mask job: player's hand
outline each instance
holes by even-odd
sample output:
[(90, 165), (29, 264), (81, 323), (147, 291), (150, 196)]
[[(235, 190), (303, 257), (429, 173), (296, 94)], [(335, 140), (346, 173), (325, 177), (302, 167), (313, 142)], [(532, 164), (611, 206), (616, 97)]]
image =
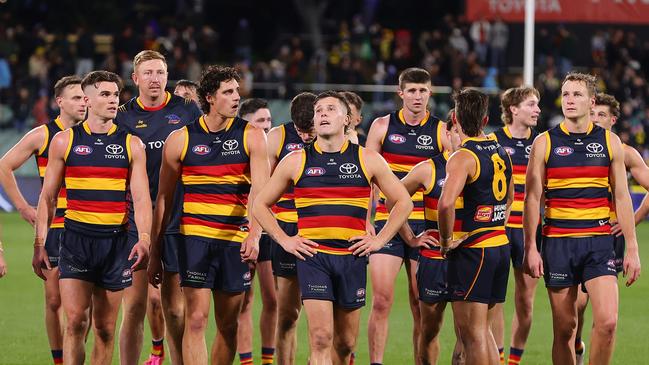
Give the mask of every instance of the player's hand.
[(612, 224), (611, 230), (611, 234), (617, 237), (622, 236), (622, 229), (618, 222), (616, 221), (610, 221), (611, 226)]
[(4, 256), (4, 254), (0, 252), (0, 278), (1, 278), (7, 274), (7, 265)]
[(148, 265), (147, 270), (148, 278), (149, 282), (153, 287), (157, 288), (163, 281), (163, 269), (161, 257), (159, 250), (153, 248), (150, 252)]
[(627, 248), (624, 259), (623, 266), (623, 276), (627, 278), (626, 287), (630, 286), (639, 278), (641, 270), (641, 266), (637, 246), (633, 249)]
[(282, 242), (279, 242), (283, 249), (287, 252), (294, 255), (301, 260), (305, 260), (304, 256), (313, 257), (317, 252), (315, 248), (319, 246), (318, 244), (308, 239), (296, 235), (290, 237)]
[(18, 210), (22, 218), (32, 226), (35, 226), (36, 218), (36, 209), (31, 206), (27, 205), (26, 207), (19, 209)]
[(368, 221), (366, 225), (366, 232), (371, 235), (375, 236), (376, 234), (375, 226)]
[(385, 244), (385, 242), (381, 242), (376, 235), (368, 234), (362, 236), (358, 236), (350, 238), (349, 241), (353, 243), (348, 249), (353, 255), (362, 256), (360, 257), (366, 256), (381, 249)]
[(541, 278), (544, 274), (543, 261), (539, 252), (535, 249), (525, 250), (524, 260), (523, 264), (525, 272), (533, 278)]
[(421, 233), (417, 236), (412, 239), (408, 242), (407, 242), (410, 247), (415, 248), (424, 248), (431, 249), (434, 247), (439, 247), (439, 241), (431, 234), (436, 231), (432, 229), (428, 229)]
[(45, 281), (47, 280), (46, 276), (43, 273), (43, 269), (52, 270), (50, 265), (48, 256), (44, 246), (40, 246), (34, 246), (34, 250), (32, 262), (32, 267), (35, 274), (39, 277)]
[(146, 269), (149, 259), (149, 254), (148, 245), (142, 241), (138, 241), (134, 246), (131, 251), (128, 258), (129, 261), (135, 259), (135, 261), (131, 267), (132, 270), (135, 271), (142, 269)]
[(259, 253), (259, 237), (253, 237), (249, 234), (244, 240), (241, 245), (240, 254), (241, 254), (242, 262), (252, 262), (256, 261)]
[(442, 247), (440, 243), (440, 249), (442, 256), (442, 257), (446, 258), (447, 254), (452, 250), (460, 246), (461, 243), (468, 237), (468, 233), (467, 233), (462, 236), (456, 239), (451, 239), (451, 240), (447, 246), (443, 247)]

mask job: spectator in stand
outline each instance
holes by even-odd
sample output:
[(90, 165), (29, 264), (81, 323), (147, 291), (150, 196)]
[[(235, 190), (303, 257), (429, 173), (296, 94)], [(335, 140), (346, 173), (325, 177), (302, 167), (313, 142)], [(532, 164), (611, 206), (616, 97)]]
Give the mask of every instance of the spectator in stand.
[(483, 16), (478, 20), (472, 23), (470, 30), (470, 36), (473, 42), (473, 50), (477, 53), (478, 60), (481, 64), (485, 64), (487, 58), (487, 54), (489, 49), (490, 40), (491, 24)]
[(94, 63), (95, 45), (93, 37), (84, 26), (80, 26), (77, 31), (76, 52), (77, 61), (76, 59), (76, 70), (75, 74), (80, 77), (84, 77), (88, 73), (94, 69)]
[(500, 74), (502, 73), (506, 65), (506, 52), (509, 39), (509, 31), (508, 26), (504, 23), (500, 17), (497, 17), (491, 28), (490, 39), (491, 61), (490, 66), (496, 68)]

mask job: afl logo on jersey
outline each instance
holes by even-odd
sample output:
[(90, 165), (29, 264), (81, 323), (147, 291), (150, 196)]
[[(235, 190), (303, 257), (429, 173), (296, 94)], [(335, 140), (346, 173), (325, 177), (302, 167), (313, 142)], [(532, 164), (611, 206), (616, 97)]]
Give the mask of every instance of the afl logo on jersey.
[(506, 147), (503, 147), (505, 151), (506, 151), (509, 156), (510, 154), (510, 156), (515, 154), (516, 152), (514, 148), (508, 146), (504, 146)]
[(321, 167), (310, 167), (305, 170), (305, 175), (310, 176), (321, 176), (325, 174), (325, 169)]
[(289, 151), (291, 152), (304, 149), (303, 148), (303, 144), (301, 143), (288, 143), (285, 148)]
[(202, 145), (197, 145), (192, 148), (192, 152), (200, 156), (208, 154), (211, 152), (211, 148), (209, 146), (201, 144)]
[(566, 146), (555, 147), (554, 152), (555, 154), (561, 156), (567, 156), (571, 155), (574, 151), (573, 148)]
[(77, 145), (79, 146), (75, 146), (73, 150), (75, 154), (83, 156), (91, 154), (93, 151), (92, 147), (85, 145)]
[(406, 138), (403, 136), (399, 134), (392, 134), (388, 136), (388, 140), (393, 143), (398, 144), (402, 144), (406, 142)]

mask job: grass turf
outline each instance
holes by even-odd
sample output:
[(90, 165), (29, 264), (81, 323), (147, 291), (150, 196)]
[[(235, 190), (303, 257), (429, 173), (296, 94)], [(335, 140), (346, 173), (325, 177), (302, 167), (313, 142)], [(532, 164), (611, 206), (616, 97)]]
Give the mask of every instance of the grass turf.
[[(8, 264), (8, 275), (0, 280), (0, 364), (46, 364), (52, 362), (44, 326), (43, 313), (44, 301), (41, 280), (34, 275), (31, 266), (33, 229), (16, 214), (0, 214), (0, 221), (4, 234), (5, 254)], [(649, 282), (645, 277), (628, 289), (620, 278), (620, 308), (617, 343), (612, 363), (619, 364), (640, 364), (649, 362), (649, 348), (646, 341), (649, 336), (649, 322), (646, 318), (646, 294), (649, 290)], [(413, 364), (411, 335), (412, 323), (407, 297), (407, 285), (403, 269), (398, 278), (395, 300), (390, 319), (390, 330), (384, 358), (384, 364)], [(551, 313), (544, 285), (539, 285), (535, 302), (533, 326), (522, 361), (526, 364), (551, 364), (550, 358), (552, 335)], [(441, 336), (441, 348), (440, 363), (449, 363), (453, 344), (455, 340), (449, 306)], [(369, 312), (369, 305), (362, 309), (361, 327), (356, 351), (358, 364), (369, 364), (367, 341), (367, 319)], [(308, 355), (308, 347), (305, 315), (301, 316), (298, 332), (297, 364), (304, 364)], [(649, 223), (644, 223), (637, 228), (642, 262), (649, 263)], [(513, 278), (510, 278), (508, 298), (506, 305), (506, 352), (513, 309)], [(256, 323), (253, 352), (256, 365), (260, 362), (260, 341)], [(145, 324), (145, 337), (141, 359), (148, 357), (151, 344), (149, 330)], [(213, 317), (211, 317), (206, 342), (210, 344), (215, 332)], [(261, 304), (257, 295), (254, 310), (254, 319), (258, 323)], [(86, 356), (89, 360), (92, 339), (90, 335)], [(588, 311), (586, 329), (591, 327), (590, 311)], [(588, 347), (589, 330), (585, 330), (584, 340)], [(118, 364), (116, 348), (113, 364)], [(371, 301), (371, 290), (368, 282), (368, 297)]]

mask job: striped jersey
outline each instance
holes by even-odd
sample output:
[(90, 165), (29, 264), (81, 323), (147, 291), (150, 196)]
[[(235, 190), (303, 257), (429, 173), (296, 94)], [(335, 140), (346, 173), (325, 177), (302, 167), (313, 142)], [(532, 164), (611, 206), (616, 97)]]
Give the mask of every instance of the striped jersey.
[[(388, 127), (382, 141), (382, 150), (381, 154), (388, 163), (394, 174), (400, 179), (404, 177), (417, 163), (424, 161), (440, 153), (443, 149), (441, 140), (442, 122), (427, 112), (426, 117), (420, 121), (419, 125), (414, 126), (406, 124), (402, 108), (400, 111), (391, 113), (389, 117)], [(419, 190), (412, 198), (414, 205), (413, 210), (409, 217), (409, 221), (424, 221), (423, 193)], [(385, 205), (385, 197), (381, 193), (376, 212), (376, 221), (386, 221), (389, 214)]]
[(250, 162), (246, 138), (249, 128), (254, 128), (244, 120), (237, 117), (229, 119), (224, 129), (216, 132), (210, 132), (203, 116), (197, 122), (184, 127), (185, 144), (181, 157), (181, 179), (184, 191), (180, 233), (186, 236), (197, 236), (229, 242), (241, 243), (247, 236), (248, 229), (247, 208), (248, 197), (251, 187)]
[(545, 190), (545, 220), (542, 234), (549, 237), (606, 235), (610, 234), (609, 173), (612, 156), (610, 145), (610, 132), (590, 122), (587, 133), (569, 133), (564, 121), (558, 126), (544, 133), (546, 141), (545, 161), (546, 165)]
[[(46, 136), (44, 143), (35, 154), (41, 184), (43, 183), (47, 164), (48, 163), (49, 149), (53, 137), (59, 132), (65, 129), (58, 116), (57, 118), (44, 125)], [(50, 228), (63, 228), (64, 224), (65, 210), (67, 207), (65, 183), (63, 184), (59, 191), (57, 199), (56, 209)]]
[(514, 190), (514, 200), (512, 204), (509, 218), (507, 222), (506, 227), (523, 229), (523, 223), (522, 218), (525, 193), (525, 182), (527, 167), (532, 146), (532, 144), (538, 133), (530, 128), (527, 138), (517, 138), (513, 137), (507, 125), (491, 134), (505, 150), (509, 155), (511, 159), (513, 168)]
[(92, 133), (86, 121), (70, 129), (70, 140), (65, 156), (65, 185), (67, 189), (67, 209), (65, 213), (65, 228), (97, 235), (113, 234), (126, 229), (127, 221), (127, 206), (126, 193), (129, 182), (129, 169), (131, 158), (130, 145), (131, 135), (115, 124), (106, 134)]
[[(279, 126), (281, 133), (281, 142), (276, 154), (278, 162), (291, 152), (303, 149), (305, 145), (298, 133), (293, 122), (289, 122)], [(295, 206), (293, 191), (293, 187), (291, 185), (272, 209), (276, 219), (285, 223), (297, 223), (297, 214)]]
[(317, 141), (303, 150), (301, 170), (294, 182), (294, 194), (298, 217), (298, 234), (319, 244), (316, 250), (320, 252), (337, 255), (346, 255), (352, 252), (346, 249), (352, 245), (348, 240), (353, 237), (364, 235), (366, 231), (367, 210), (371, 194), (370, 181), (367, 176), (363, 161), (363, 148), (346, 140), (339, 152), (324, 152), (319, 148)]
[(456, 212), (456, 218), (454, 224), (454, 237), (468, 235), (466, 239), (460, 244), (462, 248), (478, 248), (502, 246), (509, 242), (505, 233), (505, 219), (507, 207), (507, 194), (512, 178), (512, 163), (509, 156), (496, 140), (488, 138), (468, 138), (463, 141), (461, 150), (470, 153), (473, 157), (477, 165), (476, 174), (468, 179), (462, 193), (464, 208)]
[[(147, 173), (149, 181), (149, 189), (152, 202), (155, 206), (158, 190), (159, 176), (162, 160), (162, 150), (165, 142), (170, 133), (196, 120), (201, 116), (201, 112), (194, 102), (176, 95), (167, 92), (165, 102), (158, 107), (150, 108), (145, 106), (137, 96), (119, 107), (115, 122), (132, 134), (139, 137), (144, 142), (147, 161)], [(181, 211), (180, 207), (182, 195), (182, 185), (178, 184), (174, 198), (174, 208), (168, 224), (166, 233), (178, 233)], [(132, 208), (129, 215), (129, 221), (133, 223), (133, 213)], [(131, 224), (131, 229), (135, 229), (135, 225)]]

